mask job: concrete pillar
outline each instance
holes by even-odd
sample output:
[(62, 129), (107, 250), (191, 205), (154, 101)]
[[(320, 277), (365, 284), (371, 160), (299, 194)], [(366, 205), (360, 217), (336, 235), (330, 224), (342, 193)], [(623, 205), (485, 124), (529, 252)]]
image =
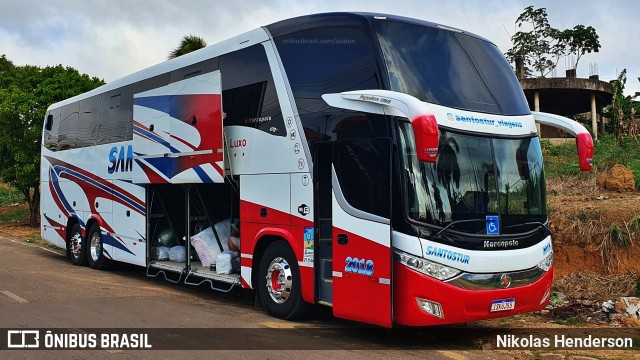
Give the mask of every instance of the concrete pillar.
[[(535, 90), (534, 95), (534, 111), (539, 112), (540, 110), (539, 92)], [(541, 136), (541, 125), (538, 123), (536, 123), (537, 131), (539, 135), (539, 138), (543, 138)]]
[(598, 127), (597, 114), (596, 99), (595, 94), (591, 94), (591, 111), (592, 127), (592, 131), (594, 139), (595, 140), (599, 139), (598, 138)]

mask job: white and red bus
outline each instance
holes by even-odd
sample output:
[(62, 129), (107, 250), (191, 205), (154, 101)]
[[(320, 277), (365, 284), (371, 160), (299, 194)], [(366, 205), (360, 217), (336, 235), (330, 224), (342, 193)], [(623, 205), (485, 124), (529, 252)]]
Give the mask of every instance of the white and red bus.
[[(253, 290), (270, 315), (291, 320), (301, 315), (310, 303), (331, 306), (336, 317), (389, 327), (396, 325), (422, 326), (465, 322), (540, 310), (548, 303), (552, 283), (553, 251), (548, 226), (542, 156), (536, 121), (561, 128), (577, 136), (581, 168), (589, 170), (593, 147), (589, 133), (578, 123), (553, 115), (532, 113), (511, 68), (495, 44), (473, 34), (425, 21), (386, 15), (358, 13), (330, 13), (300, 17), (275, 23), (138, 72), (81, 95), (49, 106), (44, 125), (41, 164), (41, 238), (66, 249), (71, 263), (102, 270), (115, 261), (147, 267), (147, 274), (189, 284), (209, 283), (214, 290), (227, 291), (235, 286)], [(201, 231), (229, 218), (240, 218), (240, 270), (236, 273), (222, 275), (199, 259), (188, 239)], [(185, 246), (185, 261), (174, 261), (152, 256), (152, 248), (165, 239)], [(217, 250), (225, 249), (227, 239), (214, 231)]]

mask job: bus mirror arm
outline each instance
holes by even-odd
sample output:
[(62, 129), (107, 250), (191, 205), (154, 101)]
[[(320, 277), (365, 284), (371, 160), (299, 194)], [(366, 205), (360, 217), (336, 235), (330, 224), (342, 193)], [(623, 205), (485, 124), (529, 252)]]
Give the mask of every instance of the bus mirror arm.
[(339, 108), (355, 110), (359, 111), (379, 113), (376, 109), (384, 108), (384, 113), (394, 115), (399, 113), (410, 120), (413, 128), (416, 147), (416, 152), (417, 158), (421, 161), (432, 163), (436, 163), (438, 155), (439, 133), (438, 125), (435, 116), (425, 103), (414, 97), (407, 94), (386, 90), (360, 90), (344, 92), (337, 94), (326, 94), (322, 95), (323, 100), (330, 106)]
[(588, 130), (581, 124), (573, 120), (558, 115), (540, 112), (532, 112), (535, 122), (545, 125), (560, 129), (576, 137), (576, 142), (579, 160), (580, 170), (583, 171), (587, 171), (591, 170), (592, 166), (594, 151), (594, 146), (592, 137)]

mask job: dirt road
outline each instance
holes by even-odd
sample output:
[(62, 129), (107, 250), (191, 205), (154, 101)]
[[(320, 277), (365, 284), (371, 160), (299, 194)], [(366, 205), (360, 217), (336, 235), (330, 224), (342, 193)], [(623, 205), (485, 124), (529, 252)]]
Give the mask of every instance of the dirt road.
[[(155, 348), (222, 349), (189, 351), (189, 355), (228, 358), (281, 358), (286, 357), (311, 359), (332, 358), (403, 359), (407, 358), (454, 359), (512, 359), (513, 355), (495, 351), (472, 350), (476, 347), (470, 338), (457, 341), (452, 334), (435, 329), (398, 333), (376, 328), (364, 328), (357, 324), (334, 319), (321, 311), (304, 321), (294, 323), (271, 318), (260, 308), (254, 306), (251, 297), (238, 292), (227, 294), (216, 293), (205, 287), (199, 288), (172, 284), (162, 280), (146, 278), (143, 268), (121, 266), (110, 271), (100, 271), (70, 265), (62, 253), (31, 244), (6, 234), (0, 234), (0, 328), (4, 343), (8, 329), (51, 329), (55, 331), (76, 329), (85, 334), (94, 331), (117, 332), (124, 328), (143, 329), (160, 336), (150, 340)], [(62, 352), (46, 350), (0, 350), (0, 359), (23, 358), (35, 359), (72, 358), (133, 358), (154, 359), (183, 357), (186, 350), (66, 350)], [(175, 344), (176, 335), (193, 337), (184, 344)], [(516, 358), (528, 358), (527, 354), (519, 353)], [(203, 339), (201, 334), (211, 334), (211, 338)]]

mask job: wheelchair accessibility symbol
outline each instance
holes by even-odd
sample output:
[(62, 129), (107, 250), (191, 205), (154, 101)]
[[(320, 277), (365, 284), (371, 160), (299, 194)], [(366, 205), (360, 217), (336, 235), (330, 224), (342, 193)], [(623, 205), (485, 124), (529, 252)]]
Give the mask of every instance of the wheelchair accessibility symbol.
[(499, 233), (499, 217), (497, 216), (486, 216), (486, 233), (489, 235), (498, 235)]

